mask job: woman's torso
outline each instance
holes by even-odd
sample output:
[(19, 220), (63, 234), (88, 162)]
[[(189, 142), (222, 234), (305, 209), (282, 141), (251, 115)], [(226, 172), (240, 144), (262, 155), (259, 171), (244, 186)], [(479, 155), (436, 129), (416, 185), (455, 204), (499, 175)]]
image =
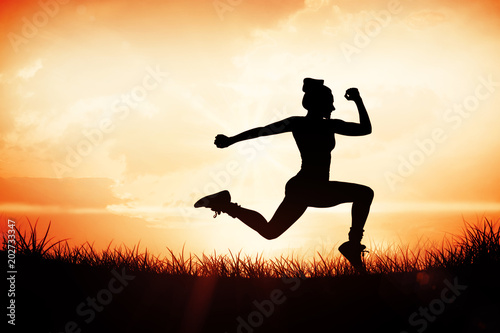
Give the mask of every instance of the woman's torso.
[(335, 146), (335, 142), (334, 131), (330, 120), (324, 119), (312, 119), (305, 117), (298, 117), (295, 122), (292, 131), (295, 140), (301, 155), (302, 163), (298, 176), (316, 180), (329, 180), (329, 174), (331, 159), (331, 152)]

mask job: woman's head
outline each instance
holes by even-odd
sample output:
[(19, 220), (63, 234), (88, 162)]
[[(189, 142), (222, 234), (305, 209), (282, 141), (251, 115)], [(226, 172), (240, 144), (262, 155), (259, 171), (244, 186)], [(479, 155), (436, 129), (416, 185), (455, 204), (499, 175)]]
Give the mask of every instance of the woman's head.
[(333, 96), (330, 88), (324, 85), (324, 80), (320, 80), (309, 78), (305, 78), (302, 90), (305, 92), (302, 102), (303, 107), (309, 111), (309, 113), (313, 113), (321, 116), (321, 118), (330, 118), (331, 111), (335, 110), (333, 103)]

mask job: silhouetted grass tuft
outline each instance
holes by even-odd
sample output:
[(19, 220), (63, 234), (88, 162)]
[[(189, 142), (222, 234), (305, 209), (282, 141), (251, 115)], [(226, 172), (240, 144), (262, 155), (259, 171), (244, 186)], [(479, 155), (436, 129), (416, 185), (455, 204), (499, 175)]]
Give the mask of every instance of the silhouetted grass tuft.
[[(131, 248), (122, 245), (111, 248), (111, 243), (103, 251), (96, 251), (93, 244), (87, 242), (80, 246), (70, 247), (66, 239), (55, 242), (47, 238), (50, 230), (50, 223), (41, 238), (38, 234), (37, 221), (33, 227), (28, 219), (29, 229), (22, 232), (16, 228), (16, 253), (26, 256), (55, 260), (65, 263), (85, 265), (110, 269), (125, 266), (129, 271), (182, 276), (203, 276), (261, 278), (269, 277), (276, 278), (287, 276), (330, 277), (357, 274), (354, 270), (338, 252), (328, 256), (319, 255), (310, 260), (301, 259), (295, 256), (266, 259), (261, 255), (251, 256), (230, 252), (224, 255), (215, 253), (208, 255), (204, 253), (200, 256), (184, 253), (184, 249), (178, 254), (167, 248), (169, 255), (162, 257), (151, 254), (145, 249), (143, 253), (139, 251), (139, 244)], [(436, 268), (452, 269), (467, 268), (473, 265), (500, 265), (500, 231), (498, 222), (486, 219), (476, 224), (465, 223), (462, 235), (444, 239), (439, 247), (427, 244), (418, 244), (412, 249), (407, 245), (395, 245), (382, 249), (375, 247), (366, 255), (365, 260), (368, 273), (377, 274), (385, 274), (421, 271)], [(3, 234), (3, 251), (7, 250), (7, 234)]]
[[(66, 241), (66, 239), (55, 242), (51, 242), (53, 238), (47, 239), (51, 225), (50, 221), (45, 232), (41, 238), (39, 236), (37, 231), (38, 219), (35, 222), (34, 227), (28, 217), (27, 219), (29, 226), (29, 234), (25, 229), (22, 233), (17, 226), (13, 226), (16, 232), (16, 253), (23, 255), (28, 255), (34, 257), (39, 257), (41, 258), (47, 255), (49, 251), (58, 245)], [(7, 250), (7, 235), (5, 232), (3, 235), (3, 250)]]

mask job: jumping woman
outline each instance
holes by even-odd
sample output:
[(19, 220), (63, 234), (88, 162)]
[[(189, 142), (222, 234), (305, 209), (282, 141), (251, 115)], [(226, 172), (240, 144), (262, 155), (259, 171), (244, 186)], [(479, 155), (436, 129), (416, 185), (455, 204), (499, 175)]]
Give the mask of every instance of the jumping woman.
[(323, 84), (324, 80), (305, 78), (303, 84), (304, 97), (301, 104), (308, 111), (305, 117), (294, 116), (266, 126), (252, 129), (231, 137), (220, 134), (215, 137), (215, 145), (219, 148), (224, 148), (241, 141), (260, 137), (288, 132), (292, 133), (301, 155), (302, 163), (300, 171), (286, 183), (285, 197), (269, 223), (260, 213), (242, 207), (232, 202), (228, 191), (223, 191), (204, 197), (195, 203), (195, 207), (206, 207), (215, 211), (215, 217), (222, 212), (240, 220), (265, 238), (270, 240), (278, 237), (300, 218), (308, 207), (331, 207), (339, 204), (352, 202), (352, 224), (348, 235), (349, 240), (340, 246), (339, 250), (351, 263), (357, 269), (364, 270), (361, 256), (366, 247), (361, 244), (365, 224), (374, 195), (372, 189), (363, 185), (329, 180), (331, 152), (335, 146), (335, 134), (351, 136), (363, 136), (371, 133), (372, 129), (370, 120), (363, 102), (356, 87), (346, 90), (345, 99), (355, 101), (359, 115), (359, 123), (344, 122), (338, 119), (329, 119), (334, 108), (332, 91)]

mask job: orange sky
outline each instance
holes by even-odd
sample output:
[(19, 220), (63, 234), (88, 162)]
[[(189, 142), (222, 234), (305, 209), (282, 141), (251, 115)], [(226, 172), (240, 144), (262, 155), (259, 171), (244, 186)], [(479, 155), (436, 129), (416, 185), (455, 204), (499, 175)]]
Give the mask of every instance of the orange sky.
[(52, 220), (55, 239), (70, 238), (77, 244), (84, 242), (141, 244), (162, 253), (166, 246), (176, 250), (184, 244), (189, 252), (237, 250), (279, 253), (292, 248), (307, 251), (343, 241), (350, 224), (348, 204), (324, 210), (310, 209), (289, 231), (271, 243), (226, 215), (213, 220), (210, 211), (196, 210), (191, 205), (202, 195), (228, 188), (236, 202), (259, 211), (269, 219), (282, 199), (285, 182), (300, 169), (300, 157), (290, 134), (244, 142), (224, 150), (215, 149), (212, 138), (219, 133), (230, 135), (293, 115), (303, 115), (301, 85), (304, 77), (322, 78), (335, 94), (336, 118), (357, 122), (356, 107), (342, 97), (347, 87), (358, 86), (372, 120), (373, 134), (357, 138), (337, 136), (330, 178), (369, 185), (376, 194), (365, 237), (371, 242), (413, 241), (421, 235), (437, 239), (461, 227), (462, 216), (474, 222), (478, 216), (499, 217), (500, 208), (500, 131), (500, 70), (497, 65), (500, 54), (500, 5), (495, 1), (306, 1), (90, 1), (45, 1), (2, 1), (0, 13), (1, 56), (0, 63), (0, 210), (3, 218), (40, 220), (43, 225)]

